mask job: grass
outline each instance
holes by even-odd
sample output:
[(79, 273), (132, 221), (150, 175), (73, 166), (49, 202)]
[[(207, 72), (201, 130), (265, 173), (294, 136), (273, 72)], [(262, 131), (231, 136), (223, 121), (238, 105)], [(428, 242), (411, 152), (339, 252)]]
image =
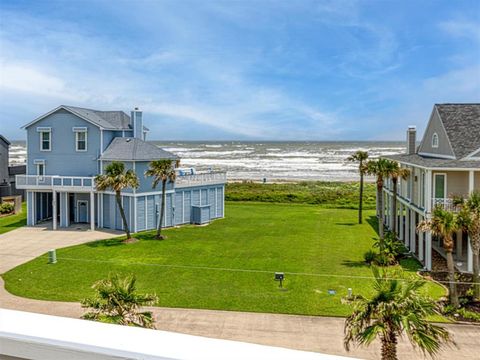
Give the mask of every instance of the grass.
[[(358, 208), (359, 182), (337, 182), (305, 181), (304, 182), (294, 183), (265, 184), (249, 182), (233, 183), (228, 183), (226, 187), (226, 201), (254, 201), (261, 202), (294, 203), (313, 204), (320, 205), (331, 208), (343, 208), (354, 209)], [(375, 185), (371, 183), (365, 183), (364, 192), (364, 209), (375, 209), (376, 200), (375, 193)]]
[(27, 215), (26, 206), (26, 202), (23, 202), (22, 205), (22, 212), (21, 212), (17, 214), (10, 215), (3, 217), (0, 218), (0, 234), (2, 234), (15, 229), (26, 225), (26, 219)]
[[(349, 287), (356, 293), (367, 294), (371, 292), (371, 271), (363, 262), (363, 253), (369, 249), (375, 236), (373, 211), (364, 212), (368, 221), (361, 225), (356, 224), (357, 211), (345, 209), (330, 209), (306, 205), (227, 202), (227, 217), (204, 227), (190, 226), (166, 230), (167, 240), (155, 241), (153, 232), (136, 233), (139, 243), (123, 244), (120, 239), (105, 240), (58, 250), (58, 264), (48, 265), (46, 254), (3, 274), (7, 291), (28, 298), (70, 301), (78, 301), (92, 294), (91, 284), (111, 273), (132, 274), (137, 275), (139, 291), (154, 292), (159, 296), (159, 306), (297, 314), (343, 316), (352, 310), (341, 302), (341, 297), (346, 295)], [(436, 299), (444, 294), (443, 288), (428, 281), (423, 290)], [(404, 277), (413, 278), (418, 265), (413, 259), (403, 262)], [(285, 291), (280, 290), (273, 278), (275, 271), (286, 271)], [(329, 290), (334, 290), (336, 295), (329, 295)]]

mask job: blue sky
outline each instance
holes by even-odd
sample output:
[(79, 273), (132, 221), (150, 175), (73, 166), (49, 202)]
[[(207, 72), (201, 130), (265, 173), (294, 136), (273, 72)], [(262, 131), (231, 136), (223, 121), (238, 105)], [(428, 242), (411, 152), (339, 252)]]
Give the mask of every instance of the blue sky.
[(480, 102), (480, 1), (287, 1), (78, 1), (0, 1), (0, 7), (0, 132), (12, 139), (24, 139), (23, 124), (61, 104), (129, 111), (137, 105), (141, 108), (152, 139), (222, 140), (226, 139), (315, 140), (403, 140), (407, 125), (414, 124), (422, 131), (435, 102)]

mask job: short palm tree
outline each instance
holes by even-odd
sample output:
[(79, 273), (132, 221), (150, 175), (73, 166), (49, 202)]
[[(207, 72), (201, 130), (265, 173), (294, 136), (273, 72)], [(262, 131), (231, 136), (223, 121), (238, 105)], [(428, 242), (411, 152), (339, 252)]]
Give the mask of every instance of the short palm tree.
[(386, 271), (380, 274), (378, 268), (372, 268), (375, 277), (374, 284), (374, 295), (370, 298), (365, 298), (357, 295), (351, 302), (354, 308), (353, 313), (345, 320), (344, 337), (344, 346), (348, 352), (351, 344), (370, 345), (375, 339), (380, 338), (381, 344), (381, 360), (397, 360), (397, 339), (406, 334), (412, 345), (419, 348), (423, 353), (427, 353), (432, 356), (436, 355), (443, 345), (452, 341), (447, 330), (426, 320), (430, 316), (438, 313), (436, 305), (432, 300), (419, 294), (419, 289), (425, 284), (420, 280), (411, 280), (407, 281), (389, 278)]
[(359, 150), (352, 154), (349, 158), (348, 156), (347, 160), (353, 162), (358, 162), (359, 164), (360, 181), (359, 202), (359, 211), (358, 218), (359, 224), (362, 224), (362, 217), (363, 197), (364, 181), (364, 177), (366, 170), (364, 164), (365, 162), (368, 158), (368, 152)]
[(92, 286), (96, 293), (94, 297), (82, 300), (82, 307), (91, 309), (81, 317), (85, 319), (117, 324), (149, 328), (155, 328), (152, 313), (148, 311), (143, 312), (139, 309), (144, 306), (154, 305), (158, 300), (157, 296), (153, 294), (138, 294), (136, 290), (136, 279), (133, 275), (122, 279), (117, 275), (110, 275), (109, 278), (98, 281)]
[(101, 191), (110, 190), (114, 191), (117, 204), (123, 223), (124, 230), (127, 236), (127, 240), (131, 239), (130, 231), (121, 200), (121, 191), (128, 188), (138, 188), (139, 184), (138, 178), (133, 170), (125, 170), (125, 165), (121, 162), (114, 161), (105, 168), (105, 174), (100, 174), (95, 177), (95, 182), (97, 190)]
[(459, 223), (463, 230), (466, 231), (470, 238), (470, 243), (473, 255), (473, 286), (475, 298), (480, 299), (480, 261), (479, 257), (480, 249), (480, 191), (473, 191), (463, 205), (458, 217)]
[(161, 205), (160, 218), (157, 227), (156, 239), (164, 239), (165, 237), (161, 235), (161, 231), (164, 217), (166, 197), (166, 189), (167, 181), (174, 182), (176, 178), (175, 165), (179, 163), (172, 160), (165, 160), (154, 160), (149, 163), (149, 167), (145, 173), (145, 176), (149, 177), (153, 177), (153, 181), (152, 186), (155, 189), (160, 182), (162, 185), (162, 194)]
[(384, 179), (388, 178), (392, 173), (395, 166), (393, 161), (381, 158), (376, 160), (370, 160), (366, 163), (365, 168), (367, 174), (376, 176), (377, 196), (377, 215), (379, 219), (378, 225), (379, 227), (380, 246), (380, 250), (382, 253), (384, 245), (383, 243), (384, 235), (384, 223), (383, 225), (385, 211), (383, 201), (383, 193)]
[(455, 272), (453, 256), (454, 245), (453, 234), (457, 232), (461, 228), (456, 215), (452, 212), (445, 210), (440, 206), (436, 206), (433, 212), (431, 219), (424, 220), (417, 225), (417, 230), (424, 232), (429, 231), (433, 234), (443, 239), (443, 247), (446, 254), (449, 282), (449, 292), (450, 302), (454, 307), (458, 307), (459, 303), (455, 278)]
[(406, 168), (401, 168), (398, 162), (394, 162), (394, 165), (390, 175), (392, 180), (393, 188), (392, 215), (393, 213), (392, 224), (392, 231), (398, 235), (397, 224), (397, 199), (398, 181), (400, 178), (406, 180), (410, 174), (410, 170)]

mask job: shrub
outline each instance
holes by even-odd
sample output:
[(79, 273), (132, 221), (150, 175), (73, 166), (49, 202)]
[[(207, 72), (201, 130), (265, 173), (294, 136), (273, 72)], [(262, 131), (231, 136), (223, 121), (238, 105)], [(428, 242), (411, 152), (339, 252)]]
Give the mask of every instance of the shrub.
[(5, 203), (0, 204), (0, 214), (9, 214), (14, 212), (14, 205), (8, 202), (3, 202)]
[[(384, 248), (382, 254), (382, 256), (379, 260), (378, 264), (383, 266), (392, 265), (396, 264), (399, 258), (401, 258), (407, 251), (403, 243), (398, 240), (394, 232), (386, 232), (384, 239)], [(380, 239), (376, 239), (373, 246), (380, 249)]]
[(377, 253), (373, 250), (368, 250), (364, 255), (364, 259), (367, 264), (371, 265), (374, 261), (377, 255)]
[(381, 254), (376, 254), (374, 261), (375, 264), (379, 266), (386, 266), (393, 265), (397, 262), (396, 261), (394, 257), (386, 253), (379, 253)]

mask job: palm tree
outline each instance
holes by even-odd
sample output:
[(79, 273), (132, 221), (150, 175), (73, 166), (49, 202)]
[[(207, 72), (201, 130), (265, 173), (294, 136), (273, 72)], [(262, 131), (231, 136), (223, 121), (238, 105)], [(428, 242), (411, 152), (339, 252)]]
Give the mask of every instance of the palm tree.
[(157, 227), (156, 239), (164, 239), (165, 237), (161, 235), (162, 224), (163, 222), (165, 209), (166, 195), (166, 187), (167, 181), (175, 182), (176, 175), (175, 168), (175, 164), (178, 164), (178, 160), (176, 163), (174, 160), (155, 160), (150, 162), (148, 170), (145, 172), (145, 176), (149, 177), (153, 177), (153, 181), (152, 186), (154, 190), (161, 181), (162, 185), (162, 194), (161, 207), (160, 218)]
[(154, 294), (138, 294), (136, 291), (136, 279), (133, 275), (122, 279), (117, 275), (110, 275), (109, 278), (98, 281), (92, 286), (96, 293), (94, 297), (85, 299), (81, 302), (83, 308), (88, 308), (92, 309), (81, 317), (85, 319), (125, 325), (149, 328), (155, 328), (152, 313), (148, 311), (144, 312), (140, 312), (140, 307), (145, 306), (153, 305), (158, 302), (158, 297)]
[(378, 225), (379, 229), (380, 245), (380, 251), (383, 252), (384, 242), (383, 244), (384, 236), (384, 223), (383, 225), (384, 217), (383, 190), (384, 180), (390, 176), (394, 168), (394, 162), (390, 160), (380, 158), (376, 160), (370, 160), (366, 163), (365, 170), (367, 174), (374, 175), (376, 176), (377, 196), (377, 215), (379, 219)]
[(390, 175), (392, 180), (393, 188), (392, 215), (393, 213), (392, 230), (393, 232), (398, 235), (397, 230), (397, 197), (398, 181), (400, 178), (406, 180), (410, 174), (410, 170), (405, 168), (401, 168), (398, 162), (394, 162), (394, 166)]
[(473, 286), (475, 298), (480, 299), (480, 263), (479, 255), (480, 251), (480, 191), (473, 191), (463, 205), (458, 216), (459, 223), (463, 230), (466, 231), (470, 238), (470, 243), (473, 255)]
[(133, 170), (125, 170), (125, 165), (121, 162), (114, 161), (105, 168), (105, 174), (97, 175), (95, 178), (96, 187), (98, 191), (104, 191), (110, 189), (115, 192), (115, 197), (123, 223), (124, 230), (127, 236), (127, 241), (131, 239), (130, 231), (125, 214), (122, 204), (121, 197), (121, 191), (127, 188), (138, 188), (139, 184), (138, 178)]
[(461, 228), (456, 215), (452, 212), (445, 210), (440, 206), (436, 206), (433, 212), (431, 219), (424, 220), (418, 224), (417, 229), (422, 232), (431, 231), (432, 234), (443, 238), (443, 245), (447, 260), (447, 265), (449, 277), (449, 292), (450, 302), (454, 307), (458, 307), (459, 303), (455, 278), (455, 273), (453, 255), (454, 244), (453, 239), (453, 234)]
[(378, 268), (372, 268), (375, 277), (374, 286), (375, 293), (370, 299), (359, 296), (347, 301), (352, 303), (354, 307), (353, 313), (346, 319), (344, 331), (344, 346), (348, 352), (351, 344), (369, 345), (378, 337), (381, 342), (381, 360), (397, 360), (397, 339), (405, 333), (413, 346), (417, 347), (424, 353), (435, 356), (443, 345), (452, 341), (447, 330), (428, 321), (427, 318), (438, 313), (436, 305), (432, 300), (419, 294), (419, 289), (425, 284), (420, 280), (411, 280), (407, 281), (388, 278), (386, 271), (380, 274)]
[(364, 162), (367, 160), (368, 156), (368, 152), (359, 150), (354, 153), (354, 154), (347, 158), (348, 161), (355, 162), (359, 162), (360, 183), (359, 204), (359, 211), (358, 218), (359, 224), (362, 224), (362, 215), (363, 199), (364, 179), (364, 175), (366, 170), (364, 166)]

